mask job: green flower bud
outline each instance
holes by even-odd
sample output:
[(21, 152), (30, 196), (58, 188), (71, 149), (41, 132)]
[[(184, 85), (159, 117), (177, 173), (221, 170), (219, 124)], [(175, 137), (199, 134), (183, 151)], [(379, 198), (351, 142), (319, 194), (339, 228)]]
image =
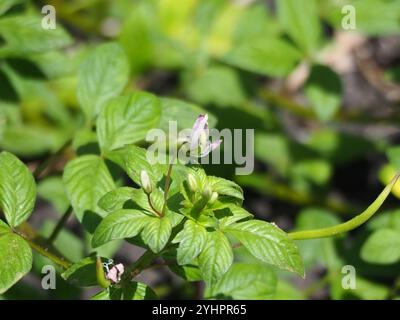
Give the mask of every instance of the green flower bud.
[(210, 198), (209, 202), (210, 204), (214, 204), (218, 198), (218, 193), (216, 192), (212, 192), (211, 198)]
[(198, 188), (196, 178), (190, 173), (189, 172), (187, 179), (187, 183), (190, 190), (190, 191), (195, 192), (197, 189)]
[(146, 194), (150, 194), (152, 191), (152, 187), (151, 183), (150, 178), (146, 170), (142, 170), (140, 173), (140, 179), (141, 185), (143, 189)]
[(209, 201), (211, 199), (213, 191), (212, 190), (210, 186), (208, 185), (206, 185), (203, 190), (202, 194), (202, 198), (207, 201)]
[(97, 282), (101, 287), (106, 288), (110, 286), (111, 285), (111, 281), (107, 279), (104, 271), (102, 262), (100, 258), (101, 257), (97, 257), (96, 262), (96, 274)]

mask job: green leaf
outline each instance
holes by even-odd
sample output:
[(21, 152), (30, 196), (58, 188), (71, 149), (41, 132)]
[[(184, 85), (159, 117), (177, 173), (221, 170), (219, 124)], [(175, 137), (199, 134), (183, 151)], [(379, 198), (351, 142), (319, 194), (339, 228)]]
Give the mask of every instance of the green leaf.
[(141, 237), (145, 244), (147, 244), (154, 253), (158, 253), (164, 248), (168, 241), (170, 237), (172, 229), (171, 221), (167, 215), (161, 218), (157, 217), (152, 217), (148, 216), (144, 224), (143, 230), (141, 234)]
[(265, 265), (252, 263), (235, 263), (230, 268), (214, 286), (206, 290), (205, 296), (210, 297), (226, 299), (253, 300), (269, 300), (273, 298), (275, 294), (277, 283), (275, 272), (269, 267)]
[(364, 300), (383, 300), (387, 299), (390, 293), (390, 289), (387, 287), (379, 283), (369, 281), (369, 280), (360, 277), (356, 277), (356, 288), (353, 293), (355, 295)]
[(212, 285), (222, 277), (224, 273), (228, 270), (231, 265), (233, 261), (233, 254), (230, 242), (228, 240), (224, 234), (220, 231), (213, 231), (207, 233), (207, 237), (205, 246), (200, 254), (198, 259), (199, 263), (199, 267), (203, 278), (209, 285)]
[(251, 220), (249, 221), (241, 222), (224, 229), (225, 232), (231, 234), (241, 242), (249, 251), (255, 257), (265, 262), (276, 266), (282, 269), (297, 273), (304, 278), (304, 269), (302, 259), (295, 243), (289, 238), (285, 232), (272, 224), (258, 220)]
[(10, 153), (3, 151), (0, 155), (0, 206), (7, 220), (11, 227), (16, 227), (28, 219), (32, 212), (35, 204), (36, 192), (36, 187), (34, 179), (31, 173), (25, 165), (16, 157)]
[(305, 295), (302, 290), (296, 287), (292, 282), (279, 279), (278, 283), (277, 284), (276, 291), (275, 295), (273, 299), (276, 300), (304, 300), (306, 299)]
[(2, 2), (0, 4), (0, 15), (4, 14), (5, 12), (13, 6), (17, 4), (26, 1), (24, 0), (2, 0)]
[(396, 170), (400, 170), (400, 147), (396, 146), (388, 149), (386, 153), (388, 158), (390, 162), (396, 169)]
[(129, 63), (123, 50), (116, 43), (108, 43), (98, 46), (84, 61), (78, 71), (78, 85), (77, 94), (78, 100), (86, 116), (88, 121), (100, 112), (107, 100), (117, 96), (121, 93), (128, 81), (129, 77)]
[(89, 232), (93, 232), (94, 227), (96, 226), (101, 216), (104, 216), (105, 214), (98, 205), (99, 199), (106, 193), (116, 188), (111, 175), (103, 159), (95, 155), (86, 155), (77, 158), (68, 163), (64, 171), (63, 179), (71, 204), (78, 219), (82, 222)]
[(277, 38), (268, 38), (268, 40), (263, 39), (242, 44), (231, 50), (223, 59), (227, 63), (245, 70), (268, 76), (279, 77), (283, 77), (289, 74), (293, 69), (299, 60), (300, 56), (299, 52), (292, 46), (285, 41)]
[(177, 275), (184, 279), (188, 281), (201, 281), (203, 280), (199, 269), (197, 264), (190, 264), (184, 265), (182, 266), (177, 264), (176, 259), (176, 254), (175, 256), (172, 260), (167, 258), (163, 257), (167, 262), (168, 264), (168, 268)]
[(238, 73), (232, 68), (224, 66), (215, 66), (207, 69), (203, 72), (199, 74), (197, 73), (193, 76), (187, 77), (186, 81), (186, 91), (190, 99), (195, 101), (202, 105), (213, 104), (224, 107), (227, 106), (240, 106), (245, 102), (246, 98), (245, 93), (240, 82)]
[(47, 30), (41, 27), (41, 17), (36, 16), (18, 15), (10, 15), (0, 19), (0, 34), (4, 39), (6, 43), (2, 49), (5, 52), (10, 55), (19, 55), (24, 56), (28, 54), (44, 52), (64, 47), (71, 44), (71, 39), (60, 24), (55, 30), (51, 29)]
[(169, 128), (169, 121), (177, 121), (177, 130), (187, 129), (191, 129), (197, 117), (201, 114), (207, 113), (209, 118), (209, 127), (215, 127), (217, 121), (216, 117), (212, 114), (196, 105), (181, 100), (170, 98), (161, 98), (161, 118), (159, 127), (167, 132), (168, 132)]
[(97, 122), (97, 133), (100, 145), (103, 151), (110, 151), (145, 139), (147, 132), (158, 125), (161, 113), (159, 100), (153, 95), (145, 92), (137, 92), (128, 96), (123, 96), (110, 100), (105, 106), (99, 116)]
[[(52, 245), (57, 252), (58, 252), (68, 260), (71, 261), (78, 261), (83, 258), (85, 250), (85, 245), (81, 238), (66, 228), (63, 228), (59, 233), (57, 237), (53, 242)], [(40, 228), (40, 235), (47, 239), (52, 233), (55, 229), (56, 225), (56, 221), (46, 220)], [(50, 260), (46, 259), (46, 264), (48, 264)], [(57, 264), (53, 263), (55, 266)]]
[(283, 77), (289, 74), (294, 68), (300, 58), (300, 53), (295, 48), (285, 41), (278, 38), (268, 38), (268, 40), (261, 38), (262, 39), (246, 42), (235, 47), (224, 57), (222, 59), (227, 63), (245, 70), (268, 76), (279, 77)]
[(0, 290), (0, 294), (5, 292), (25, 275), (29, 272), (32, 266), (32, 251), (28, 244), (19, 236), (13, 233), (5, 223), (0, 220)]
[(37, 156), (50, 151), (55, 151), (63, 143), (65, 136), (63, 132), (56, 129), (48, 127), (48, 128), (30, 125), (22, 125), (18, 124), (16, 125), (10, 125), (4, 128), (3, 136), (0, 140), (0, 147), (20, 156), (27, 157)]
[(332, 299), (337, 300), (339, 299), (344, 300), (354, 299), (371, 300), (382, 300), (387, 299), (390, 293), (390, 289), (382, 284), (370, 281), (357, 275), (355, 281), (355, 289), (344, 289), (342, 283), (342, 277), (337, 277), (330, 283), (331, 295)]
[[(271, 133), (256, 133), (254, 142), (255, 146), (254, 149), (256, 158), (260, 160), (273, 167), (280, 175), (285, 176), (289, 170), (292, 162), (291, 148), (291, 144), (287, 137), (281, 134)], [(269, 152), (269, 150), (274, 150), (274, 152)]]
[(163, 175), (163, 171), (164, 167), (158, 164), (153, 165), (148, 162), (146, 154), (148, 150), (133, 145), (129, 145), (117, 150), (107, 153), (107, 158), (121, 166), (128, 175), (133, 181), (139, 185), (141, 185), (140, 176), (140, 172), (143, 170), (147, 171), (151, 180), (153, 184), (157, 183), (161, 179)]
[(67, 281), (71, 284), (77, 286), (88, 287), (93, 286), (97, 286), (98, 284), (96, 276), (96, 255), (91, 255), (74, 264), (64, 271), (61, 275), (62, 278)]
[(110, 212), (118, 210), (123, 208), (124, 205), (127, 201), (132, 199), (135, 195), (137, 190), (130, 187), (120, 187), (107, 193), (100, 199), (98, 203), (99, 207), (106, 211), (106, 212)]
[(243, 191), (240, 186), (235, 183), (232, 181), (217, 177), (213, 176), (208, 176), (208, 181), (213, 191), (217, 192), (219, 195), (223, 195), (228, 196), (242, 200), (244, 199), (243, 195)]
[(155, 293), (150, 287), (143, 283), (137, 282), (132, 282), (127, 286), (122, 287), (124, 288), (111, 288), (108, 290), (102, 291), (97, 294), (90, 299), (94, 300), (146, 300), (157, 299), (157, 295)]
[(381, 229), (374, 232), (367, 240), (363, 246), (361, 250), (361, 256), (363, 260), (370, 263), (381, 264), (390, 264), (398, 262), (400, 259), (400, 233), (398, 230), (386, 229)]
[(177, 236), (174, 238), (173, 243), (179, 243), (177, 251), (177, 261), (179, 265), (185, 265), (193, 262), (193, 261), (200, 253), (202, 251), (206, 241), (207, 236), (207, 232), (205, 228), (191, 220), (186, 220), (183, 230), (179, 232)]
[[(299, 241), (298, 244), (305, 266), (312, 266), (316, 262), (328, 267), (331, 270), (335, 272), (341, 268), (340, 261), (337, 255), (334, 242), (332, 238), (326, 238), (322, 239), (312, 239), (305, 241)], [(328, 227), (339, 224), (340, 220), (332, 213), (326, 210), (315, 208), (306, 208), (299, 213), (296, 222), (296, 230), (303, 230), (318, 229)]]
[(39, 196), (47, 201), (52, 204), (58, 213), (64, 213), (69, 206), (69, 201), (65, 189), (62, 179), (62, 177), (58, 176), (52, 176), (42, 180), (38, 183), (37, 190)]
[(305, 93), (311, 104), (317, 117), (322, 121), (328, 121), (332, 119), (340, 107), (342, 90), (341, 81), (338, 75), (332, 70), (329, 67), (321, 65), (313, 65), (310, 76), (305, 85)]
[(304, 179), (313, 183), (320, 186), (326, 184), (330, 178), (332, 174), (332, 169), (330, 163), (327, 161), (319, 159), (306, 159), (304, 160), (300, 160), (293, 164), (290, 170), (291, 175), (293, 179), (298, 179), (298, 181), (302, 181)]
[(317, 9), (317, 2), (314, 0), (301, 1), (295, 0), (280, 0), (277, 2), (278, 10), (278, 18), (281, 25), (284, 29), (302, 50), (305, 54), (310, 54), (318, 48), (321, 34), (321, 26), (319, 20)]
[[(219, 219), (219, 222), (220, 228), (224, 228), (237, 222), (242, 220), (249, 219), (253, 218), (253, 215), (243, 208), (239, 206), (229, 203), (227, 204), (223, 204), (224, 209), (215, 211), (214, 212), (215, 216)], [(228, 214), (225, 214), (225, 208), (229, 211)]]
[(93, 236), (92, 241), (92, 246), (95, 248), (100, 246), (112, 240), (119, 239), (129, 238), (135, 236), (141, 232), (145, 224), (149, 222), (148, 218), (150, 217), (138, 210), (128, 209), (120, 209), (106, 216), (101, 222), (96, 229)]

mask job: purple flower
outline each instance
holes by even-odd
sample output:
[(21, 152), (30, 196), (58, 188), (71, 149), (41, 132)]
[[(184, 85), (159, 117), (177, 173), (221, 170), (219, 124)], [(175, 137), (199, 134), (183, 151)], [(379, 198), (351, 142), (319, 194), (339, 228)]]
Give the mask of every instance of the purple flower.
[(208, 114), (203, 115), (199, 115), (194, 124), (190, 135), (186, 140), (189, 144), (190, 154), (201, 158), (207, 156), (211, 152), (217, 148), (218, 148), (222, 141), (221, 139), (212, 143), (210, 141), (209, 129), (208, 124)]
[(121, 279), (121, 276), (124, 272), (124, 268), (123, 264), (120, 263), (112, 267), (108, 272), (106, 276), (106, 278), (110, 280), (114, 283), (118, 283)]

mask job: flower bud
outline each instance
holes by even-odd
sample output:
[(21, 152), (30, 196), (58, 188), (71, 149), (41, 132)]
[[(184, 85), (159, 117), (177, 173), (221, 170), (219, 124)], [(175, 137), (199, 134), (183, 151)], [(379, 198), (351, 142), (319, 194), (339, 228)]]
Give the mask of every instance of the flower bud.
[(190, 190), (190, 191), (195, 192), (197, 189), (197, 182), (195, 177), (190, 173), (189, 172), (187, 179), (187, 183)]
[(210, 197), (209, 204), (214, 204), (218, 198), (218, 193), (216, 192), (212, 192), (211, 199)]
[(101, 260), (98, 256), (96, 259), (96, 274), (97, 282), (101, 287), (106, 288), (110, 286), (111, 285), (111, 281), (108, 279), (107, 278), (103, 268), (103, 265)]
[(206, 185), (203, 190), (202, 194), (202, 198), (207, 201), (209, 201), (211, 199), (212, 195), (212, 190), (209, 185)]
[(146, 170), (142, 170), (140, 173), (140, 179), (141, 185), (143, 189), (146, 194), (150, 194), (152, 191), (152, 187), (151, 183), (150, 178)]

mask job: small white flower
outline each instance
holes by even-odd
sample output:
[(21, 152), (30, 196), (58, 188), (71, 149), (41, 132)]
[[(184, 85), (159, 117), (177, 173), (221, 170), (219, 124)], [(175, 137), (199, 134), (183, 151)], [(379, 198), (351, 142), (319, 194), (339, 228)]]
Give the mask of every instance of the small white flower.
[(210, 139), (208, 123), (208, 114), (203, 115), (199, 115), (194, 124), (190, 135), (183, 140), (189, 144), (190, 154), (191, 156), (204, 157), (217, 148), (218, 148), (222, 141), (221, 139), (212, 143), (211, 143)]
[(216, 192), (212, 192), (211, 198), (210, 198), (209, 202), (210, 204), (214, 204), (215, 202), (218, 198), (218, 193)]
[(192, 192), (195, 192), (197, 189), (198, 188), (196, 178), (190, 173), (189, 172), (187, 179), (188, 184), (189, 188)]
[(150, 178), (146, 170), (142, 170), (140, 173), (140, 179), (141, 185), (146, 194), (150, 194), (152, 191), (152, 187), (151, 183)]

